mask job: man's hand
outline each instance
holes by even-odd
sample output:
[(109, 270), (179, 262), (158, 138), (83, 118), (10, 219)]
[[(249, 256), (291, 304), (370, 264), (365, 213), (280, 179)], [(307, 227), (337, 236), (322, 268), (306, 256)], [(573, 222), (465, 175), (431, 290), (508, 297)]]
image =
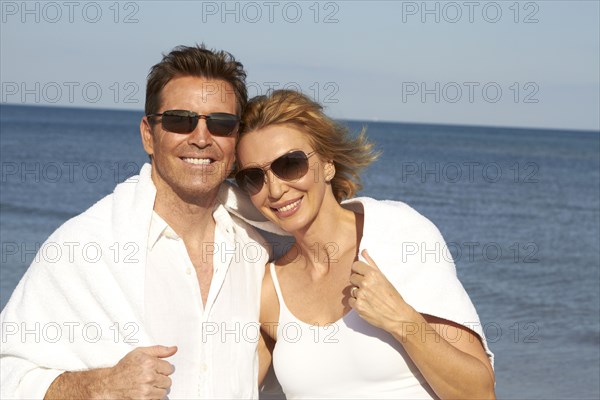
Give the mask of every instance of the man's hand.
[(174, 367), (168, 362), (161, 359), (174, 355), (177, 350), (175, 346), (170, 347), (160, 346), (139, 347), (128, 354), (113, 367), (108, 369), (107, 374), (103, 380), (105, 384), (101, 394), (99, 393), (102, 398), (139, 399), (163, 399), (171, 385), (171, 380), (168, 376), (174, 372)]
[(147, 347), (140, 347), (133, 350), (124, 357), (113, 367), (77, 372), (66, 372), (59, 376), (51, 385), (46, 394), (45, 399), (63, 399), (86, 398), (109, 399), (162, 399), (166, 396), (171, 385), (171, 381), (169, 377), (174, 371), (173, 365), (162, 359), (172, 356), (178, 349), (174, 346), (168, 347), (158, 345)]

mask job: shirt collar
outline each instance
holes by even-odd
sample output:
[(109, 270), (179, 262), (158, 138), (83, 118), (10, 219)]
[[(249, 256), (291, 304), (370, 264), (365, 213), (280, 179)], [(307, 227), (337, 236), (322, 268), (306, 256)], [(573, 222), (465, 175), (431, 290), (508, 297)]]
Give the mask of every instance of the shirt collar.
[(233, 240), (235, 235), (235, 225), (233, 220), (231, 216), (222, 203), (217, 203), (213, 211), (213, 217), (215, 221), (216, 227), (227, 239)]
[(173, 231), (165, 221), (153, 210), (152, 213), (148, 238), (148, 249), (152, 249), (157, 242), (161, 237), (166, 236), (167, 231), (169, 231), (169, 237), (178, 238), (177, 234)]
[[(170, 239), (179, 240), (180, 238), (174, 230), (173, 230), (153, 209), (148, 238), (148, 249), (152, 249), (159, 239), (163, 237)], [(212, 214), (215, 221), (216, 227), (226, 238), (233, 240), (235, 233), (235, 225), (230, 215), (221, 203), (216, 203)]]

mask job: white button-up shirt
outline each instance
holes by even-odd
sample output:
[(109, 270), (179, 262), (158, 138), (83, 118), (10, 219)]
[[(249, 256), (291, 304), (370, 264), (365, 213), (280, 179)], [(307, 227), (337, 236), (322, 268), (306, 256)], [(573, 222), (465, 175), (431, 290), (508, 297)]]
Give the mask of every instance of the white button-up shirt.
[(197, 275), (182, 239), (155, 212), (151, 223), (148, 240), (148, 258), (145, 282), (145, 323), (150, 336), (160, 345), (178, 345), (178, 352), (167, 360), (175, 366), (175, 372), (171, 375), (172, 387), (168, 395), (170, 399), (223, 398), (258, 398), (257, 378), (258, 374), (257, 344), (260, 336), (258, 319), (259, 313), (261, 284), (269, 251), (259, 242), (261, 238), (251, 227), (238, 220), (234, 221), (221, 204), (212, 212), (216, 225), (213, 243), (207, 243), (201, 251), (205, 256), (212, 257), (214, 271), (206, 305), (203, 306)]

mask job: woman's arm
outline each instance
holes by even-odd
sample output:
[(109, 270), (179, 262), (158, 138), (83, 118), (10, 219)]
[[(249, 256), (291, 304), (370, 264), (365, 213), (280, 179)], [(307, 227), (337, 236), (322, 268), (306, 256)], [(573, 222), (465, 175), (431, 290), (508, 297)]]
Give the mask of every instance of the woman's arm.
[(267, 374), (272, 361), (272, 353), (276, 340), (277, 324), (279, 316), (279, 304), (270, 272), (269, 263), (265, 267), (265, 273), (262, 284), (260, 313), (261, 335), (258, 345), (259, 363), (259, 374), (258, 379), (259, 387)]
[(469, 330), (457, 324), (438, 318), (420, 314), (404, 301), (402, 297), (382, 273), (365, 250), (362, 254), (369, 263), (355, 262), (352, 268), (351, 283), (359, 289), (352, 289), (354, 297), (350, 297), (350, 304), (360, 316), (372, 325), (385, 330), (394, 336), (402, 345), (431, 387), (440, 399), (494, 399), (494, 373), (479, 338)]
[(432, 388), (441, 399), (494, 399), (494, 372), (478, 336), (460, 325), (435, 317), (421, 314), (413, 310), (414, 315), (410, 324), (399, 324), (389, 332), (402, 344), (405, 350)]
[[(271, 338), (267, 336), (265, 332), (261, 330), (261, 334), (258, 345), (259, 366), (258, 385), (260, 386), (267, 374), (272, 361), (272, 351), (274, 342)], [(267, 345), (267, 341), (270, 342), (271, 346)]]
[[(494, 385), (495, 379), (493, 369), (478, 335), (461, 325), (438, 317), (420, 314), (428, 324), (423, 327), (435, 330), (435, 334), (439, 336), (439, 341), (432, 331), (425, 335), (427, 339), (422, 343), (429, 346), (430, 351), (439, 352), (440, 363), (435, 367), (435, 371), (423, 372), (429, 364), (423, 362), (424, 366), (422, 372), (424, 376), (428, 376), (433, 381), (439, 380), (452, 375), (454, 368), (458, 368), (464, 375), (469, 373), (473, 375), (472, 380), (480, 383), (482, 396), (478, 397), (474, 393), (472, 397), (483, 398), (495, 398)], [(458, 382), (444, 382), (440, 381), (435, 386), (451, 386)], [(473, 362), (473, 358), (477, 360), (480, 364)], [(466, 355), (471, 356), (463, 360), (462, 359)], [(485, 375), (481, 366), (485, 367)], [(416, 353), (421, 353), (416, 347)], [(438, 347), (438, 342), (443, 344)], [(490, 385), (485, 388), (484, 384)], [(467, 381), (464, 377), (462, 380)]]

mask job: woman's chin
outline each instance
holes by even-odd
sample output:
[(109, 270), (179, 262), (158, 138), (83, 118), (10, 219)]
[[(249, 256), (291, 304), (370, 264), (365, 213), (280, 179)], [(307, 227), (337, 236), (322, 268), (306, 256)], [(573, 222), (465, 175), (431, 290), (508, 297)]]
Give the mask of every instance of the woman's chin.
[(295, 233), (304, 229), (308, 224), (302, 221), (298, 218), (280, 218), (270, 214), (267, 218), (281, 229), (293, 235)]

